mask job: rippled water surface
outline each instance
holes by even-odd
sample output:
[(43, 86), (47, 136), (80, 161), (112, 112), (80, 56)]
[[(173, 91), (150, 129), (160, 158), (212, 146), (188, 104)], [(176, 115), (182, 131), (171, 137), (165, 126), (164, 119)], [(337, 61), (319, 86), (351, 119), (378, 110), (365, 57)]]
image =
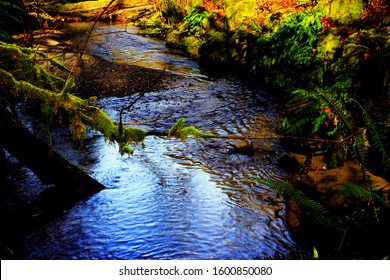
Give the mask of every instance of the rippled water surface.
[[(146, 93), (124, 116), (124, 122), (139, 122), (156, 118), (161, 120), (145, 123), (139, 127), (148, 130), (167, 130), (180, 118), (204, 131), (226, 135), (248, 136), (246, 140), (212, 139), (189, 139), (182, 141), (151, 136), (146, 138), (144, 145), (137, 145), (133, 157), (120, 156), (117, 146), (106, 143), (99, 133), (89, 132), (83, 148), (79, 148), (68, 143), (67, 133), (63, 130), (53, 131), (54, 146), (64, 155), (105, 185), (106, 189), (84, 201), (78, 203), (51, 222), (29, 232), (25, 239), (25, 257), (29, 259), (252, 259), (273, 256), (275, 252), (286, 253), (295, 245), (291, 239), (282, 218), (284, 212), (283, 201), (269, 188), (251, 181), (250, 177), (284, 180), (286, 175), (274, 164), (283, 151), (277, 140), (254, 139), (264, 135), (276, 135), (280, 117), (272, 100), (260, 89), (251, 87), (230, 76), (216, 77), (204, 71), (194, 62), (182, 56), (176, 51), (166, 48), (163, 41), (138, 36), (133, 28), (117, 33), (119, 26), (99, 26), (97, 30), (102, 33), (112, 33), (91, 38), (89, 51), (108, 59), (156, 69), (166, 69), (183, 76), (186, 82), (173, 87), (168, 91)], [(135, 99), (131, 97), (101, 99), (97, 104), (114, 119), (118, 120), (120, 108)]]

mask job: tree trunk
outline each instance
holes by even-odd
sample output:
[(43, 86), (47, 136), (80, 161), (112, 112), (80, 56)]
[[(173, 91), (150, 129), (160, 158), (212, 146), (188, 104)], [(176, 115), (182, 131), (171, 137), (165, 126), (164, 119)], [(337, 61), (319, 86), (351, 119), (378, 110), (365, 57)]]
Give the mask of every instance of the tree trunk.
[(14, 118), (12, 114), (2, 105), (0, 105), (0, 145), (21, 162), (29, 168), (40, 178), (43, 183), (52, 183), (62, 190), (61, 193), (66, 193), (68, 198), (72, 198), (74, 200), (83, 199), (104, 189), (105, 187), (74, 165), (62, 157), (54, 150), (41, 140), (34, 136), (30, 131)]

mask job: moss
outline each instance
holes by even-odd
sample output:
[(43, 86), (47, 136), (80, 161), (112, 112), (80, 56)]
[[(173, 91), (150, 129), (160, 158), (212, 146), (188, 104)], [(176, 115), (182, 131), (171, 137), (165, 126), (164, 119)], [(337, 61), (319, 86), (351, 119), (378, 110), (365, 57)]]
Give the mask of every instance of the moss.
[(183, 41), (185, 48), (186, 53), (190, 55), (191, 57), (195, 57), (194, 58), (199, 56), (199, 48), (203, 43), (203, 41), (198, 38), (194, 36), (187, 36)]
[(254, 18), (256, 15), (257, 5), (257, 1), (255, 0), (244, 0), (240, 1), (236, 1), (232, 2), (226, 10), (226, 16), (228, 20), (229, 24), (229, 29), (233, 31), (241, 25), (243, 21), (248, 20), (246, 19)]
[(168, 133), (168, 136), (171, 137), (180, 137), (180, 133), (181, 129), (183, 129), (185, 124), (185, 120), (182, 118), (180, 118), (171, 128)]
[(341, 36), (337, 35), (336, 30), (337, 29), (331, 29), (329, 33), (321, 38), (318, 43), (319, 55), (322, 59), (323, 60), (333, 60), (335, 54), (337, 50), (340, 45)]
[(86, 131), (86, 127), (81, 120), (79, 115), (77, 113), (74, 117), (74, 119), (70, 127), (71, 128), (74, 142), (79, 143), (81, 146), (83, 143), (84, 138), (85, 140)]
[(323, 9), (328, 16), (335, 19), (339, 22), (344, 24), (348, 24), (358, 19), (362, 13), (364, 4), (363, 5), (363, 0), (323, 0), (318, 2), (318, 6)]
[(201, 57), (219, 64), (227, 63), (229, 59), (229, 42), (227, 37), (225, 33), (212, 29), (208, 34), (204, 36), (204, 43), (199, 49), (199, 54)]
[(22, 55), (17, 61), (19, 66), (21, 70), (24, 75), (24, 79), (35, 83), (36, 84), (38, 80), (37, 77), (37, 72), (39, 68), (39, 67), (32, 62), (32, 57), (26, 56), (27, 55)]
[(65, 84), (65, 80), (57, 77), (47, 72), (47, 71), (40, 67), (37, 67), (36, 69), (37, 79), (43, 84), (48, 85), (49, 88), (54, 91), (58, 91), (60, 87), (64, 85)]
[(8, 94), (14, 97), (17, 95), (17, 90), (14, 86), (17, 82), (12, 75), (8, 72), (0, 68), (0, 86), (2, 93), (3, 94), (8, 95)]
[[(55, 91), (64, 86), (65, 80), (50, 73), (38, 64), (37, 57), (42, 57), (53, 65), (59, 65), (59, 63), (40, 52), (33, 52), (33, 50), (29, 48), (23, 48), (13, 44), (0, 43), (1, 54), (0, 59), (0, 64), (1, 68), (7, 71), (17, 72), (17, 80), (25, 80), (37, 86)], [(67, 70), (66, 67), (62, 67), (61, 70)]]
[(137, 142), (141, 142), (145, 139), (146, 131), (136, 128), (126, 127), (124, 129), (124, 137), (125, 141)]
[[(69, 93), (74, 84), (74, 79), (68, 79), (63, 85), (62, 91), (58, 91), (54, 84), (60, 79), (44, 70), (30, 54), (32, 49), (21, 48), (15, 45), (4, 44), (0, 44), (0, 50), (7, 52), (9, 55), (0, 55), (0, 86), (7, 100), (9, 95), (22, 97), (27, 101), (33, 101), (51, 108), (51, 115), (56, 116), (65, 115), (72, 119), (71, 129), (73, 133), (74, 140), (81, 143), (85, 136), (87, 126), (102, 133), (106, 139), (117, 142), (124, 147), (132, 142), (140, 142), (144, 140), (146, 132), (137, 128), (124, 128), (123, 135), (119, 135), (118, 129), (118, 125), (111, 120), (103, 111), (96, 107), (90, 106), (88, 100), (84, 100)], [(17, 72), (20, 80), (17, 80), (11, 73)], [(121, 152), (126, 151), (131, 152), (130, 148), (121, 148)]]
[(214, 134), (202, 132), (198, 130), (198, 129), (193, 126), (189, 126), (191, 127), (186, 127), (181, 130), (181, 138), (185, 138), (191, 135), (196, 137), (205, 138), (212, 138), (216, 136)]
[(140, 35), (143, 35), (155, 37), (165, 38), (169, 29), (168, 27), (162, 25), (162, 23), (158, 21), (154, 20), (149, 20), (149, 21), (142, 23), (141, 22), (138, 26), (142, 29), (138, 32)]
[(169, 131), (168, 134), (169, 137), (175, 137), (179, 138), (183, 140), (192, 135), (193, 136), (203, 138), (209, 138), (218, 137), (214, 134), (201, 132), (193, 126), (187, 127), (185, 127), (185, 120), (181, 117), (172, 127)]
[(234, 32), (230, 38), (228, 43), (229, 47), (229, 52), (228, 56), (230, 61), (231, 61), (245, 71), (249, 71), (250, 59), (250, 55), (258, 39), (261, 35), (262, 31), (262, 27), (254, 21), (246, 23), (242, 25)]
[(166, 37), (166, 44), (169, 46), (174, 47), (179, 45), (180, 37), (180, 32), (177, 30), (172, 29), (168, 31)]
[(129, 145), (125, 144), (121, 144), (119, 149), (119, 153), (122, 155), (128, 154), (126, 155), (131, 155), (135, 152), (134, 151)]
[(62, 95), (66, 95), (66, 94), (70, 93), (71, 89), (75, 86), (74, 80), (75, 79), (71, 78), (67, 80), (60, 94)]

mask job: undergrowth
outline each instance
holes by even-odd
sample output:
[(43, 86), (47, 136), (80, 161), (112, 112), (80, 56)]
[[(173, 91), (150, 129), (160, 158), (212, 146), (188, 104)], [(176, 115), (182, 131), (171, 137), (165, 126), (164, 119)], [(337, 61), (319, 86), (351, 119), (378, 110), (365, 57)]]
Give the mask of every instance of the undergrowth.
[[(299, 216), (300, 222), (306, 227), (306, 233), (303, 244), (307, 249), (314, 248), (318, 248), (324, 257), (332, 259), (339, 258), (386, 258), (389, 253), (389, 243), (387, 239), (389, 222), (390, 207), (381, 195), (374, 191), (373, 186), (363, 187), (349, 182), (340, 187), (334, 194), (334, 199), (342, 197), (344, 201), (350, 201), (347, 208), (341, 205), (335, 206), (320, 202), (306, 192), (289, 183), (284, 183), (267, 180), (253, 179), (260, 184), (264, 184), (272, 188), (283, 196), (287, 201), (292, 201), (303, 210), (303, 216)], [(311, 259), (310, 255), (304, 254), (304, 259)], [(283, 259), (289, 256), (275, 256)], [(294, 256), (299, 258), (303, 255)]]

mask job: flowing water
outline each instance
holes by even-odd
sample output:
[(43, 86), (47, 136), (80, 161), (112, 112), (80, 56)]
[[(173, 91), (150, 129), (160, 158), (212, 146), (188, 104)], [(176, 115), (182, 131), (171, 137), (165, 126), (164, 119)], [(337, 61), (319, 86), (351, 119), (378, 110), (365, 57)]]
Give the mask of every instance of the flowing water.
[[(53, 131), (53, 139), (56, 149), (108, 188), (75, 205), (52, 221), (32, 230), (25, 236), (24, 257), (28, 259), (259, 259), (279, 253), (285, 254), (296, 245), (290, 236), (283, 219), (285, 212), (283, 201), (273, 190), (250, 179), (254, 177), (281, 181), (286, 180), (286, 174), (276, 166), (277, 159), (284, 151), (278, 140), (254, 138), (277, 135), (280, 117), (277, 106), (267, 94), (260, 89), (246, 84), (232, 76), (213, 75), (202, 69), (197, 63), (166, 47), (163, 41), (135, 35), (137, 29), (129, 28), (124, 32), (116, 32), (122, 28), (114, 25), (98, 26), (97, 31), (110, 34), (91, 37), (89, 51), (106, 59), (156, 69), (166, 69), (183, 77), (183, 82), (164, 91), (146, 93), (124, 116), (124, 122), (137, 122), (158, 118), (163, 119), (139, 125), (146, 130), (167, 130), (180, 118), (184, 118), (187, 125), (193, 125), (203, 131), (225, 135), (248, 136), (248, 140), (208, 139), (189, 138), (183, 141), (152, 136), (147, 137), (143, 145), (136, 145), (133, 157), (121, 156), (116, 145), (106, 143), (99, 133), (89, 132), (82, 148), (72, 145), (65, 130)], [(97, 103), (112, 119), (118, 119), (120, 109), (134, 100), (135, 96), (118, 98), (104, 98)]]

